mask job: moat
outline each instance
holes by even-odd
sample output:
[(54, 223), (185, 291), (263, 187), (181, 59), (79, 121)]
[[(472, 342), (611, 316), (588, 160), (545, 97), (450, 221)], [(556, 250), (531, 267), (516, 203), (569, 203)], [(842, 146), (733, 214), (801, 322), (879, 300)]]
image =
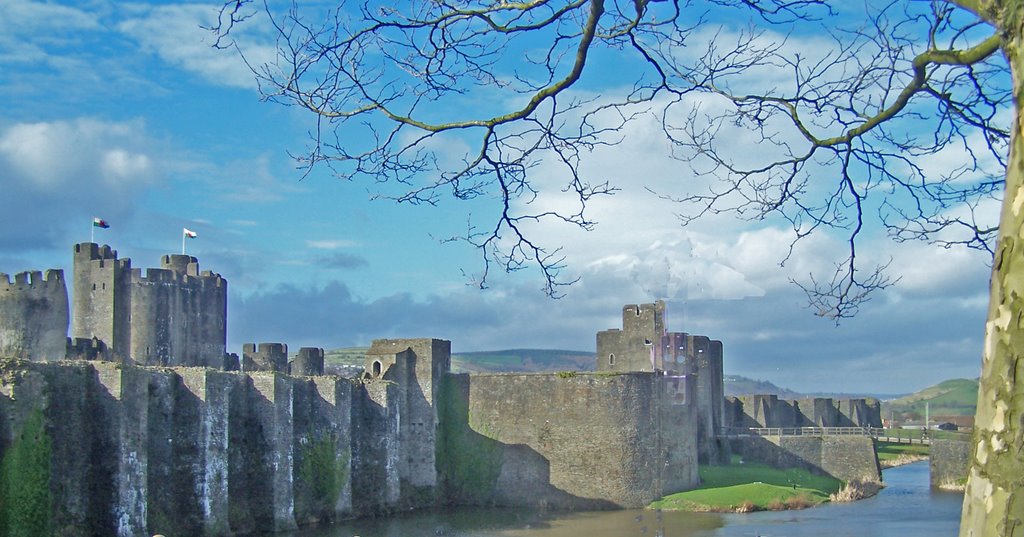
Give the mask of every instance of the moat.
[(754, 537), (806, 537), (826, 535), (838, 537), (911, 537), (952, 536), (957, 534), (962, 500), (962, 494), (938, 491), (929, 487), (927, 461), (883, 471), (887, 486), (877, 497), (846, 504), (831, 504), (807, 510), (742, 514), (705, 514), (633, 510), (598, 512), (540, 514), (532, 511), (464, 508), (441, 513), (426, 513), (378, 519), (351, 521), (331, 526), (284, 534), (290, 537), (433, 537)]

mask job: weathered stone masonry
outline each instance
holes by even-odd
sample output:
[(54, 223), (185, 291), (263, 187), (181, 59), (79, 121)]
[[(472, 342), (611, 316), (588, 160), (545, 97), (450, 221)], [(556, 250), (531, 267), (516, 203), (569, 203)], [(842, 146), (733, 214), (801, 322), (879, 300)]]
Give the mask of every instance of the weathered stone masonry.
[(183, 255), (166, 255), (161, 258), (161, 268), (149, 268), (143, 276), (141, 269), (132, 269), (131, 259), (119, 259), (116, 252), (106, 245), (82, 243), (74, 246), (74, 293), (72, 313), (72, 347), (80, 347), (87, 341), (94, 339), (100, 342), (102, 359), (146, 365), (203, 366), (218, 364), (223, 361), (226, 345), (227, 282), (221, 276), (210, 271), (200, 272), (197, 258)]
[(43, 361), (63, 359), (66, 352), (66, 341), (69, 319), (69, 311), (66, 286), (62, 270), (49, 270), (44, 273), (38, 271), (17, 273), (12, 282), (8, 274), (0, 273), (0, 356), (21, 356), (28, 360)]
[(640, 507), (662, 495), (696, 486), (698, 450), (712, 448), (706, 433), (714, 427), (715, 406), (700, 400), (717, 392), (712, 378), (721, 379), (721, 347), (703, 337), (677, 334), (665, 344), (674, 371), (575, 373), (543, 375), (450, 375), (450, 342), (434, 339), (376, 340), (366, 354), (364, 378), (354, 380), (322, 376), (323, 350), (304, 347), (290, 365), (285, 344), (246, 344), (241, 357), (225, 354), (226, 282), (218, 275), (200, 271), (192, 256), (164, 256), (161, 269), (150, 269), (144, 276), (108, 246), (76, 244), (72, 336), (67, 339), (68, 301), (61, 271), (22, 274), (0, 296), (0, 351), (21, 360), (0, 360), (0, 534), (109, 535), (229, 535), (281, 530), (340, 517), (367, 516), (446, 503), (571, 508)]
[(724, 426), (724, 375), (722, 342), (703, 336), (677, 332), (666, 332), (666, 306), (662, 300), (646, 304), (630, 304), (623, 307), (621, 329), (609, 329), (597, 333), (597, 347), (596, 370), (600, 372), (612, 371), (621, 372), (643, 371), (696, 378), (696, 390), (693, 395), (698, 423), (698, 446), (700, 462), (704, 464), (717, 464), (726, 462), (729, 457), (729, 446), (717, 438), (718, 431)]
[(640, 507), (663, 494), (696, 486), (695, 407), (666, 398), (669, 381), (653, 373), (550, 375), (449, 375), (450, 343), (438, 340), (377, 340), (367, 361), (382, 361), (378, 376), (354, 381), (335, 377), (297, 378), (274, 372), (237, 373), (195, 368), (156, 368), (86, 361), (51, 363), (4, 361), (0, 367), (0, 442), (5, 455), (23, 439), (26, 420), (38, 414), (51, 452), (45, 458), (50, 501), (39, 515), (56, 535), (229, 535), (283, 529), (340, 517), (367, 516), (442, 503), (579, 508)]
[[(358, 474), (365, 472), (397, 473), (400, 468), (377, 468), (351, 463), (354, 456), (367, 460), (383, 458), (377, 453), (383, 446), (353, 437), (352, 409), (376, 405), (366, 394), (384, 387), (383, 405), (393, 406), (393, 397), (382, 380), (353, 381), (330, 377), (299, 379), (276, 373), (230, 373), (199, 369), (156, 369), (99, 362), (32, 363), (6, 361), (0, 373), (6, 378), (0, 390), (0, 418), (5, 449), (23, 440), (19, 435), (29, 417), (40, 413), (51, 451), (48, 461), (50, 507), (43, 515), (54, 535), (225, 535), (291, 528), (321, 520), (389, 511), (401, 498), (388, 498), (372, 504), (353, 504), (353, 495), (368, 497), (367, 491), (353, 491), (351, 483), (368, 482)], [(384, 439), (395, 451), (402, 448), (394, 434)]]

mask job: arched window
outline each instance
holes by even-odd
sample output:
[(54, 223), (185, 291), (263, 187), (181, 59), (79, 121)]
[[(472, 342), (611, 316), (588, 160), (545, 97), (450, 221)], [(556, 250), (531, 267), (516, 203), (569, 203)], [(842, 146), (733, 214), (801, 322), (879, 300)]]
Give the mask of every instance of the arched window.
[(608, 365), (612, 366), (615, 365), (615, 357), (614, 353), (610, 353), (608, 359)]
[(372, 367), (372, 375), (376, 377), (380, 375), (382, 370), (382, 365), (380, 361), (374, 361)]

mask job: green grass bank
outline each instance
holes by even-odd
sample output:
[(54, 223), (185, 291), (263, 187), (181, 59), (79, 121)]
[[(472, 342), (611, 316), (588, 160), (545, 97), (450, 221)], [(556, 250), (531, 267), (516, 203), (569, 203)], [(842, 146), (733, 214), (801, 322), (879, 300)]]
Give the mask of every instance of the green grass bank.
[(735, 463), (723, 466), (702, 466), (699, 470), (702, 483), (699, 488), (667, 496), (650, 504), (649, 508), (655, 509), (703, 512), (746, 512), (762, 510), (775, 510), (796, 509), (814, 506), (828, 501), (831, 494), (839, 491), (843, 485), (842, 481), (831, 477), (816, 475), (801, 469), (778, 469), (759, 463)]

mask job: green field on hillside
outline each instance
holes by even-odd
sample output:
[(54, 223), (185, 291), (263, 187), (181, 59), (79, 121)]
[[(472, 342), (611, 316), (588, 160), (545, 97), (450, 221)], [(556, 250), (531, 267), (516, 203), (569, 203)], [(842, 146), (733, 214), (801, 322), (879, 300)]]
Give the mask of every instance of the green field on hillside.
[(927, 402), (928, 412), (933, 416), (973, 416), (976, 409), (978, 386), (977, 380), (963, 379), (952, 379), (901, 398), (883, 402), (882, 409), (883, 417), (888, 417), (891, 413), (908, 414), (924, 417)]

